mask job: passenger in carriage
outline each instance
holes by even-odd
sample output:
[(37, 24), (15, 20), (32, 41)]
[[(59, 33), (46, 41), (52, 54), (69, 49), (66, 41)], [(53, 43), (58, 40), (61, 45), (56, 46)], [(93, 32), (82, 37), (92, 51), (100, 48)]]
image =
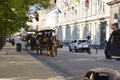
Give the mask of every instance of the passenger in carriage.
[(30, 42), (31, 48), (31, 50), (35, 50), (34, 49), (36, 45), (36, 38), (34, 34), (32, 34)]
[(48, 32), (48, 37), (51, 38), (52, 34), (52, 32)]

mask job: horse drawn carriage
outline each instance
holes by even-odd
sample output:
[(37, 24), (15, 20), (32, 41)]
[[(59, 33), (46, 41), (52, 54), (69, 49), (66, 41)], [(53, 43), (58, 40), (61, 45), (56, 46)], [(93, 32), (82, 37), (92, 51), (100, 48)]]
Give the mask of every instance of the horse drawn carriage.
[(36, 34), (37, 34), (36, 39), (36, 50), (37, 54), (41, 54), (42, 55), (43, 54), (43, 50), (47, 52), (47, 56), (48, 55), (54, 56), (53, 57), (57, 55), (57, 41), (55, 33), (55, 30), (51, 29), (47, 29), (45, 30), (37, 31)]

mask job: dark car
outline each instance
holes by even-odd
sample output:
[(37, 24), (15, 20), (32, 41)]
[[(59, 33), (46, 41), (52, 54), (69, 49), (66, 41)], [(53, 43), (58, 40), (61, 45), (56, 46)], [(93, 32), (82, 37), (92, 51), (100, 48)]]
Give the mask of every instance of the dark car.
[(107, 59), (111, 59), (113, 55), (114, 56), (119, 56), (120, 58), (120, 29), (113, 31), (107, 43), (107, 40), (106, 42), (105, 55)]
[(120, 73), (116, 70), (115, 70), (108, 68), (95, 68), (91, 69), (87, 72), (83, 78), (83, 80), (120, 80)]
[(60, 48), (58, 47), (62, 48), (63, 46), (63, 42), (59, 40), (57, 40), (57, 47)]

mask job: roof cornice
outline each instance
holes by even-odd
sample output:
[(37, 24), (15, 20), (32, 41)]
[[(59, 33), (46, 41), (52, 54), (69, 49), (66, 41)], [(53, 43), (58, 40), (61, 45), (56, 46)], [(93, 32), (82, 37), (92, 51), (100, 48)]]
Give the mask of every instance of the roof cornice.
[(111, 1), (107, 3), (109, 6), (117, 3), (120, 3), (120, 0), (114, 0), (112, 1)]

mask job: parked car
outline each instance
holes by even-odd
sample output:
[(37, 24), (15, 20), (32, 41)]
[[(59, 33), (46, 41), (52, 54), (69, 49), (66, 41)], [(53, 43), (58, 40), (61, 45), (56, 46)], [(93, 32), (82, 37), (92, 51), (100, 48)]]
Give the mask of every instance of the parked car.
[(25, 42), (26, 42), (27, 38), (27, 35), (22, 35), (21, 38), (22, 41)]
[(90, 48), (88, 42), (87, 44), (87, 40), (74, 40), (70, 42), (69, 47), (69, 51), (72, 51), (73, 50), (77, 52), (79, 50), (83, 51), (86, 50), (88, 52), (90, 52)]
[(115, 70), (108, 68), (95, 68), (91, 69), (87, 72), (83, 78), (83, 80), (120, 80), (120, 73), (116, 70)]
[(62, 48), (63, 46), (63, 42), (59, 40), (57, 40), (57, 47), (60, 48), (58, 47)]
[(120, 29), (113, 31), (107, 43), (107, 40), (106, 42), (105, 55), (107, 59), (111, 59), (113, 55), (114, 56), (119, 56), (120, 58)]

